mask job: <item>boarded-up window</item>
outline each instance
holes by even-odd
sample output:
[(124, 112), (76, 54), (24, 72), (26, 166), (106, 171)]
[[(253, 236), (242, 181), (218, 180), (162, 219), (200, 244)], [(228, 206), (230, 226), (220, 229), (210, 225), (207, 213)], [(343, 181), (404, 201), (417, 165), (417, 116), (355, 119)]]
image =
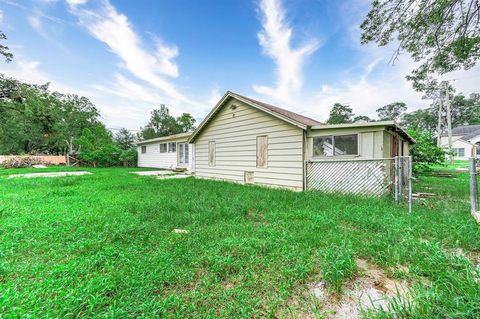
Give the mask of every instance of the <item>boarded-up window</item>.
[(256, 166), (259, 168), (266, 168), (268, 163), (268, 136), (257, 136), (256, 153)]
[(142, 154), (146, 153), (146, 146), (141, 146), (141, 152)]
[(210, 141), (208, 145), (208, 162), (209, 166), (215, 166), (216, 149), (216, 145), (214, 141)]

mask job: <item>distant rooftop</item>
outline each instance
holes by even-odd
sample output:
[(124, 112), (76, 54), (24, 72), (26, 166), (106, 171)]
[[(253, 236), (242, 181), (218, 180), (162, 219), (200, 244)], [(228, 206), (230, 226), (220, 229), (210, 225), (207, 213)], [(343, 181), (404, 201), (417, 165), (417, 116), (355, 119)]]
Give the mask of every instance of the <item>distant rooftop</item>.
[[(480, 135), (480, 125), (463, 125), (465, 126), (460, 126), (452, 129), (452, 135), (461, 136), (463, 140), (467, 141), (475, 137)], [(447, 136), (447, 134), (445, 133), (441, 135), (443, 136)]]

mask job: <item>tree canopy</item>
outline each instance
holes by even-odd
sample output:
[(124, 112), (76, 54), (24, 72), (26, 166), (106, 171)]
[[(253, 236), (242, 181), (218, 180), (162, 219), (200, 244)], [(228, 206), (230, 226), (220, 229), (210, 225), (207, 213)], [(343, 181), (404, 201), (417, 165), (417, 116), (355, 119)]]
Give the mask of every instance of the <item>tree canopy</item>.
[(392, 120), (399, 120), (402, 115), (404, 114), (407, 109), (406, 104), (402, 102), (394, 102), (381, 107), (376, 110), (378, 118), (381, 121)]
[(468, 69), (474, 66), (480, 56), (480, 2), (476, 0), (415, 0), (373, 0), (371, 8), (367, 16), (361, 25), (362, 32), (361, 37), (361, 44), (375, 42), (380, 46), (384, 46), (392, 42), (398, 43), (398, 47), (392, 58), (394, 62), (402, 52), (408, 52), (414, 60), (422, 64), (407, 77), (413, 81), (414, 88), (421, 91), (425, 90), (429, 82), (429, 76), (436, 74), (443, 74), (460, 69)]
[(331, 109), (329, 115), (329, 117), (327, 121), (328, 124), (340, 124), (349, 123), (353, 122), (353, 117), (354, 115), (352, 111), (352, 108), (348, 105), (343, 104), (339, 103), (335, 103)]
[(188, 113), (184, 113), (177, 117), (171, 116), (167, 106), (161, 104), (160, 108), (152, 110), (149, 122), (145, 127), (141, 127), (140, 130), (139, 137), (142, 139), (148, 139), (165, 136), (181, 133), (185, 133), (194, 129), (195, 120), (192, 115)]
[(0, 124), (0, 154), (31, 154), (35, 153), (56, 154), (63, 154), (75, 147), (74, 142), (82, 133), (85, 128), (93, 128), (99, 121), (99, 110), (86, 98), (71, 94), (63, 94), (56, 92), (49, 92), (49, 84), (41, 85), (27, 84), (0, 74)]
[(3, 56), (6, 62), (11, 62), (13, 58), (13, 54), (10, 51), (8, 46), (1, 44), (1, 42), (5, 41), (7, 38), (5, 34), (0, 30), (0, 55)]

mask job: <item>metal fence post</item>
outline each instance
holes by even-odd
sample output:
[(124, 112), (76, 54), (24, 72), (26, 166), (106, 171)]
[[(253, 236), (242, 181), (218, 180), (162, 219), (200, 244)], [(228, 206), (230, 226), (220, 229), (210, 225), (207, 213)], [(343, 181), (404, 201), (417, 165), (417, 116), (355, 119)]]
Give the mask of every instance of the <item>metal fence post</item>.
[(411, 213), (412, 213), (412, 189), (412, 178), (413, 180), (412, 173), (413, 169), (412, 156), (408, 156), (408, 212)]
[(403, 162), (404, 158), (402, 157), (398, 157), (398, 185), (398, 190), (399, 196), (398, 200), (404, 200), (403, 193), (403, 173), (404, 167)]
[(476, 170), (476, 160), (475, 158), (471, 158), (469, 159), (470, 181), (470, 192), (471, 212), (472, 214), (477, 220), (478, 221), (477, 217), (478, 213), (478, 192), (476, 176), (477, 175)]
[(398, 175), (399, 159), (397, 155), (394, 159), (394, 196), (395, 202), (397, 202), (398, 204), (399, 198), (399, 173)]

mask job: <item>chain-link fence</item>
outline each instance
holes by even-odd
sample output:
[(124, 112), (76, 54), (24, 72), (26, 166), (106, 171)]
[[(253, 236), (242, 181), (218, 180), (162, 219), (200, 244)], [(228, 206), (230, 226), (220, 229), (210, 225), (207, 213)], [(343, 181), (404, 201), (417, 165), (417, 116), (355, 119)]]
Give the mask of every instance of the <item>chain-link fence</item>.
[(306, 166), (306, 186), (307, 190), (315, 190), (332, 193), (351, 194), (366, 196), (380, 196), (391, 193), (396, 202), (405, 202), (409, 204), (409, 211), (411, 211), (412, 195), (412, 168), (411, 157), (403, 157), (377, 159), (333, 159), (307, 161)]

